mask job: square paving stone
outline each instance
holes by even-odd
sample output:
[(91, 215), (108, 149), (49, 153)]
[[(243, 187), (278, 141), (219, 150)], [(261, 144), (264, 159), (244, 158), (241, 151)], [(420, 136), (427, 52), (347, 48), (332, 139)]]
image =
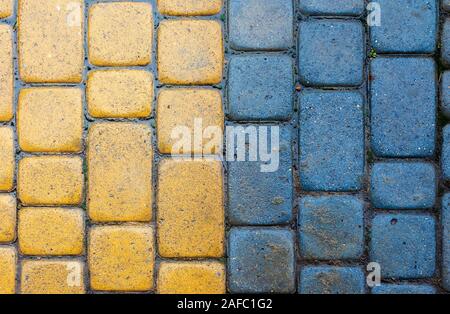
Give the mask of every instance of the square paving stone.
[[(278, 167), (272, 172), (263, 172), (261, 168), (261, 161), (234, 161), (228, 162), (228, 209), (229, 219), (231, 224), (256, 225), (266, 225), (285, 224), (290, 222), (292, 218), (292, 197), (293, 193), (292, 188), (292, 157), (291, 128), (282, 126), (279, 130), (279, 149), (271, 146), (276, 144), (271, 141), (271, 137), (278, 135), (269, 125), (259, 127), (267, 127), (268, 149), (279, 153), (278, 158)], [(251, 128), (255, 130), (262, 130), (253, 125), (242, 125), (242, 132)], [(238, 141), (235, 140), (235, 152)], [(274, 166), (276, 165), (276, 161), (272, 161)], [(261, 137), (260, 133), (257, 137)]]
[(372, 294), (428, 294), (436, 294), (436, 288), (430, 285), (408, 284), (383, 284), (380, 286), (374, 287), (372, 290)]
[(436, 191), (436, 178), (435, 169), (433, 165), (429, 163), (415, 162), (382, 162), (373, 164), (370, 182), (370, 194), (372, 203), (375, 208), (386, 209), (430, 209), (435, 205)]
[(441, 163), (443, 179), (449, 181), (450, 179), (450, 125), (446, 125), (443, 129), (443, 139), (442, 146), (441, 159)]
[(365, 5), (364, 0), (338, 0), (340, 1), (332, 0), (300, 0), (299, 5), (300, 11), (305, 14), (310, 15), (342, 15), (357, 16), (363, 13)]
[(441, 38), (441, 58), (443, 63), (446, 67), (450, 67), (450, 18), (446, 18), (444, 22), (442, 27)]
[(153, 17), (152, 8), (149, 3), (126, 2), (106, 3), (93, 4), (89, 10), (88, 37), (88, 43), (89, 61), (93, 64), (99, 66), (140, 66), (149, 64), (151, 61), (153, 29)]
[(370, 89), (371, 105), (371, 143), (374, 154), (381, 157), (428, 157), (433, 155), (435, 150), (437, 97), (436, 66), (432, 58), (378, 57), (371, 62), (371, 85)]
[(316, 197), (308, 196), (301, 199), (299, 206), (299, 238), (300, 252), (303, 258), (310, 259), (328, 260), (337, 259), (357, 259), (363, 254), (364, 238), (364, 230), (363, 207), (362, 201), (355, 197), (346, 195), (340, 196), (326, 196)]
[(442, 265), (442, 279), (444, 288), (448, 291), (450, 291), (450, 194), (446, 193), (443, 197), (442, 202), (442, 215), (441, 219), (443, 228), (442, 233), (443, 237), (442, 241), (442, 249), (443, 253), (442, 254), (443, 258)]
[(438, 8), (437, 1), (421, 0), (416, 0), (412, 1), (408, 0), (377, 0), (381, 8), (381, 25), (370, 27), (371, 46), (379, 53), (432, 53), (436, 48), (438, 20)]
[(442, 73), (441, 78), (441, 112), (448, 118), (450, 118), (450, 71), (446, 71)]
[(228, 287), (230, 292), (235, 293), (291, 293), (295, 291), (295, 262), (294, 235), (290, 230), (274, 228), (232, 228), (229, 234), (228, 269)]
[(360, 21), (340, 20), (308, 20), (300, 23), (299, 34), (299, 74), (301, 82), (305, 85), (312, 86), (359, 86), (363, 81), (365, 53), (365, 47), (364, 30)]
[(357, 267), (345, 267), (323, 266), (306, 266), (301, 271), (299, 281), (299, 293), (304, 294), (365, 294), (365, 277), (361, 268)]
[(380, 263), (382, 278), (417, 279), (431, 277), (435, 275), (436, 237), (436, 226), (435, 219), (431, 215), (415, 214), (379, 214), (373, 219), (372, 224), (370, 251), (370, 261)]
[(232, 120), (287, 120), (291, 115), (293, 108), (294, 78), (293, 63), (290, 57), (284, 56), (252, 55), (254, 56), (236, 56), (231, 59), (229, 67), (229, 84), (228, 88), (229, 108), (229, 115)]
[(285, 50), (291, 48), (293, 44), (293, 28), (294, 10), (292, 0), (229, 0), (229, 29), (230, 43), (233, 48), (239, 50)]
[(300, 137), (299, 141), (300, 153), (300, 164), (299, 168), (300, 180), (303, 189), (309, 191), (353, 191), (361, 188), (364, 174), (364, 100), (361, 94), (357, 92), (351, 92), (307, 90), (300, 95)]

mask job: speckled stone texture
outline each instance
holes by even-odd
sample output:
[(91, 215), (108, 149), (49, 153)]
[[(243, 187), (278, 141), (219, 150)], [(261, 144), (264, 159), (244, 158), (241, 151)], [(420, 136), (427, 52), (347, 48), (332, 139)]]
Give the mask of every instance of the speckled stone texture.
[(445, 289), (450, 290), (450, 194), (448, 193), (443, 196), (442, 202), (442, 210), (441, 215), (442, 215), (441, 219), (443, 227), (442, 234), (443, 234), (442, 245), (443, 254), (442, 267), (442, 277), (443, 285)]
[(441, 59), (443, 63), (446, 67), (450, 67), (450, 18), (446, 18), (444, 23), (442, 27), (442, 31), (441, 36), (442, 36), (441, 55)]
[(448, 118), (450, 118), (450, 71), (446, 71), (442, 73), (441, 78), (441, 106), (440, 108), (442, 113)]
[(361, 14), (364, 10), (365, 5), (364, 0), (338, 0), (340, 1), (332, 0), (299, 0), (299, 7), (301, 12), (308, 15), (342, 15), (357, 16)]
[(444, 127), (443, 131), (442, 144), (441, 161), (442, 173), (443, 179), (447, 181), (450, 180), (450, 125), (448, 125)]
[(425, 284), (383, 284), (380, 286), (374, 287), (372, 290), (372, 294), (404, 294), (402, 295), (411, 294), (435, 294), (436, 290), (433, 286)]
[[(228, 162), (228, 168), (229, 177), (228, 182), (228, 210), (230, 223), (236, 225), (264, 225), (287, 224), (292, 220), (293, 194), (292, 181), (292, 127), (281, 127), (278, 132), (279, 136), (279, 166), (277, 171), (273, 172), (261, 172), (261, 166), (260, 162), (245, 161), (239, 162)], [(276, 136), (275, 132), (268, 124), (267, 140), (270, 148), (275, 144), (271, 140), (272, 136)], [(252, 127), (256, 129), (256, 125), (243, 125), (244, 129), (248, 127)], [(260, 139), (261, 134), (257, 135)]]
[(291, 57), (280, 55), (246, 55), (244, 56), (235, 56), (230, 60), (229, 71), (228, 91), (229, 105), (229, 115), (232, 120), (287, 120), (291, 115), (293, 108), (293, 92), (294, 78), (293, 63)]
[(435, 274), (436, 268), (436, 244), (435, 240), (436, 232), (436, 223), (433, 216), (424, 214), (377, 214), (372, 222), (370, 250), (370, 260), (379, 263), (381, 267), (381, 273), (383, 278), (415, 279), (431, 277)]
[(398, 0), (394, 1), (390, 0), (377, 0), (381, 8), (381, 26), (370, 27), (371, 46), (379, 53), (431, 53), (435, 50), (437, 41), (438, 1), (422, 0)]
[(375, 208), (388, 209), (429, 209), (433, 207), (435, 203), (436, 193), (437, 190), (435, 169), (432, 164), (423, 162), (380, 162), (374, 164), (372, 168), (370, 183), (370, 195), (372, 204)]
[(304, 84), (310, 86), (359, 86), (363, 81), (365, 51), (364, 30), (361, 22), (354, 20), (308, 20), (300, 22), (299, 31), (299, 46), (298, 51), (299, 73), (300, 81)]
[(299, 141), (300, 153), (300, 163), (299, 167), (300, 183), (303, 189), (307, 191), (344, 191), (357, 190), (361, 188), (364, 174), (364, 129), (363, 122), (364, 100), (360, 93), (349, 91), (328, 91), (308, 90), (299, 95), (300, 115), (300, 136)]
[(370, 66), (371, 70), (370, 96), (371, 102), (371, 142), (373, 153), (380, 157), (427, 157), (432, 156), (435, 150), (437, 97), (436, 66), (434, 60), (430, 58), (412, 57), (378, 57), (372, 61)]

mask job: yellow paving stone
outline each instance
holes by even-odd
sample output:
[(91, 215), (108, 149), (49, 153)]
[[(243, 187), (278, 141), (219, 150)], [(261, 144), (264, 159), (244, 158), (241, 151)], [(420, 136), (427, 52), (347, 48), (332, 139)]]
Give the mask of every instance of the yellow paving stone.
[(89, 241), (88, 262), (90, 271), (91, 285), (92, 289), (102, 291), (146, 291), (153, 288), (153, 274), (155, 253), (154, 250), (154, 238), (152, 226), (123, 226), (100, 226), (92, 227), (90, 231)]
[(82, 149), (83, 115), (82, 92), (80, 88), (59, 88), (30, 88), (22, 89), (19, 95), (18, 104), (17, 120), (18, 138), (19, 144), (22, 150), (30, 152), (78, 152)]
[(22, 254), (29, 255), (79, 255), (83, 253), (84, 244), (84, 213), (81, 209), (61, 208), (40, 208), (25, 207), (20, 209), (19, 213), (18, 234), (20, 250)]
[(142, 222), (151, 220), (152, 214), (152, 157), (151, 130), (147, 125), (135, 123), (111, 122), (91, 125), (89, 132), (87, 156), (88, 168), (88, 207), (89, 215), (92, 220), (100, 222), (131, 221)]
[(6, 25), (0, 24), (0, 121), (8, 121), (12, 119), (13, 115), (13, 86), (14, 82), (13, 73), (13, 59), (12, 34), (12, 30), (10, 26)]
[(165, 84), (179, 84), (183, 85), (196, 84), (200, 85), (207, 84), (218, 84), (222, 79), (224, 55), (221, 24), (217, 21), (203, 20), (165, 20), (160, 23), (158, 30), (158, 61), (159, 81)]
[(0, 18), (5, 18), (10, 16), (11, 15), (12, 15), (14, 7), (14, 0), (0, 0)]
[(153, 76), (149, 71), (133, 70), (105, 70), (103, 71), (91, 71), (88, 76), (87, 87), (87, 95), (88, 109), (91, 116), (98, 118), (144, 118), (150, 116), (152, 107), (153, 95)]
[[(210, 154), (221, 153), (224, 119), (221, 94), (218, 91), (209, 89), (174, 89), (165, 89), (161, 91), (158, 97), (157, 114), (157, 134), (159, 151), (164, 154), (176, 153), (187, 154), (195, 153), (196, 154)], [(189, 147), (182, 147), (178, 148), (176, 144), (179, 138), (174, 130), (180, 126), (189, 128), (191, 139)], [(194, 131), (196, 127), (199, 134), (207, 135), (209, 129), (216, 130), (212, 133), (220, 136), (205, 136), (202, 144), (194, 145)], [(171, 135), (177, 135), (174, 139)]]
[(9, 191), (13, 189), (14, 183), (15, 154), (14, 141), (14, 133), (11, 127), (4, 126), (0, 126), (0, 191)]
[(31, 83), (37, 83), (41, 82), (54, 83), (60, 82), (73, 83), (81, 82), (84, 63), (84, 24), (84, 0), (19, 0), (18, 15), (18, 41), (19, 63), (19, 73), (22, 80)]
[(77, 260), (25, 260), (22, 262), (21, 281), (21, 292), (24, 294), (81, 294), (85, 293), (84, 274), (84, 264)]
[(35, 157), (25, 157), (19, 161), (18, 172), (18, 197), (24, 205), (80, 205), (83, 193), (83, 180), (82, 159), (78, 157), (60, 156), (37, 156)]
[(158, 293), (163, 294), (223, 294), (226, 292), (225, 287), (225, 266), (219, 262), (180, 262), (162, 262), (159, 267), (158, 276)]
[(15, 248), (8, 246), (0, 246), (0, 294), (14, 294), (16, 290), (15, 287), (16, 283), (15, 278), (16, 280), (17, 258), (17, 254)]
[(212, 15), (216, 14), (220, 12), (222, 7), (222, 0), (158, 0), (158, 8), (161, 14), (168, 15), (182, 16), (203, 15)]
[(160, 162), (158, 175), (159, 181), (157, 203), (158, 209), (157, 214), (159, 254), (164, 257), (222, 257), (224, 252), (224, 218), (223, 195), (223, 173), (221, 161), (213, 160), (198, 160), (182, 161), (174, 159), (165, 159)]
[(153, 27), (153, 21), (152, 8), (149, 3), (127, 2), (115, 2), (113, 3), (100, 3), (92, 5), (89, 11), (88, 34), (88, 45), (89, 59), (92, 64), (99, 66), (133, 66), (146, 65), (151, 62)]
[(0, 242), (4, 243), (9, 242), (13, 242), (15, 238), (16, 234), (15, 230), (16, 226), (16, 200), (14, 196), (9, 194), (0, 194)]

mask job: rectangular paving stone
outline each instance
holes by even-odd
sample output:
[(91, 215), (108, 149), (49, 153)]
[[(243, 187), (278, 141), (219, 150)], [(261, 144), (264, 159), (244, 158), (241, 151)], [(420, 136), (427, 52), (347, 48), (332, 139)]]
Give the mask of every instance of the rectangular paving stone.
[[(265, 225), (288, 224), (293, 218), (292, 210), (293, 206), (292, 149), (292, 131), (290, 127), (282, 126), (276, 131), (273, 127), (279, 127), (272, 125), (249, 125), (242, 125), (240, 130), (236, 129), (235, 143), (232, 154), (236, 154), (239, 143), (238, 136), (245, 136), (253, 130), (261, 133), (261, 128), (265, 127), (268, 146), (264, 150), (279, 153), (277, 161), (271, 160), (270, 172), (263, 172), (261, 166), (263, 161), (241, 161), (237, 160), (228, 162), (228, 218), (230, 223), (234, 225)], [(255, 135), (260, 142), (264, 133)], [(229, 136), (227, 140), (228, 145), (232, 140)], [(272, 142), (272, 136), (279, 141)], [(239, 127), (239, 125), (232, 125), (232, 127)]]
[(84, 0), (56, 0), (52, 1), (42, 0), (20, 0), (18, 10), (18, 49), (20, 78), (27, 83), (81, 83), (84, 64)]
[(421, 278), (433, 277), (435, 273), (436, 243), (436, 225), (434, 217), (430, 215), (418, 214), (377, 214), (372, 222), (371, 233), (370, 237), (371, 241), (369, 253), (370, 257), (370, 261), (380, 263), (382, 278), (416, 279)]
[(82, 200), (84, 183), (82, 166), (83, 162), (81, 158), (77, 157), (61, 156), (36, 156), (32, 157), (25, 157), (19, 161), (18, 170), (18, 180), (17, 189), (18, 197), (23, 205), (79, 205)]
[(26, 88), (21, 90), (19, 95), (17, 113), (17, 124), (18, 140), (20, 148), (24, 151), (31, 152), (78, 152), (82, 150), (82, 142), (84, 119), (82, 90), (78, 88), (63, 88), (55, 87), (53, 88)]
[(341, 260), (356, 259), (360, 258), (363, 253), (364, 247), (364, 210), (362, 201), (356, 197), (345, 195), (338, 196), (307, 196), (300, 199), (298, 223), (300, 253), (303, 258), (313, 260)]
[(14, 7), (14, 0), (0, 0), (0, 18), (6, 18), (12, 15)]
[(15, 158), (14, 137), (14, 133), (12, 128), (7, 126), (0, 126), (0, 161), (1, 159), (0, 168), (0, 191), (9, 191), (13, 189), (14, 185)]
[(89, 8), (88, 27), (88, 50), (90, 63), (99, 66), (142, 66), (151, 63), (153, 28), (153, 17), (152, 8), (149, 3), (135, 2), (124, 2), (106, 3), (95, 3)]
[(380, 162), (373, 165), (370, 181), (370, 195), (372, 204), (375, 208), (386, 209), (431, 209), (435, 204), (436, 193), (437, 189), (435, 168), (432, 164), (423, 162)]
[(334, 15), (357, 16), (363, 13), (365, 6), (364, 0), (342, 0), (338, 1), (332, 0), (299, 0), (299, 6), (300, 10), (303, 14), (310, 15)]
[(85, 293), (84, 273), (85, 273), (83, 262), (76, 260), (23, 260), (22, 264), (21, 281), (20, 285), (22, 294), (81, 294)]
[(298, 49), (299, 73), (301, 83), (308, 86), (357, 86), (363, 83), (364, 71), (365, 49), (365, 40), (364, 29), (361, 22), (356, 20), (309, 20), (300, 22), (299, 31), (299, 45)]
[(4, 243), (13, 242), (16, 237), (16, 208), (17, 206), (15, 197), (11, 194), (0, 194), (0, 243)]
[(374, 287), (372, 290), (372, 294), (391, 294), (389, 295), (398, 294), (407, 295), (414, 294), (436, 294), (436, 288), (430, 285), (424, 284), (383, 284), (380, 286)]
[(450, 291), (450, 194), (448, 193), (443, 196), (442, 201), (442, 210), (441, 214), (442, 230), (442, 283), (444, 288), (448, 291)]
[(216, 84), (221, 82), (223, 73), (224, 53), (222, 26), (218, 21), (204, 20), (165, 20), (159, 23), (158, 34), (158, 69), (159, 81), (164, 84), (183, 85), (201, 85)]
[(429, 157), (433, 155), (435, 150), (437, 97), (436, 66), (432, 58), (379, 57), (371, 61), (371, 86), (370, 90), (371, 104), (371, 144), (373, 153), (380, 157)]
[(440, 108), (442, 113), (448, 118), (450, 118), (450, 71), (446, 71), (441, 74), (441, 91), (440, 89), (441, 95), (441, 106)]
[(442, 144), (441, 159), (441, 163), (442, 173), (443, 179), (449, 181), (450, 179), (450, 125), (447, 125), (443, 128), (442, 133)]
[(79, 255), (83, 253), (84, 247), (84, 213), (81, 209), (67, 208), (62, 208), (24, 207), (19, 210), (18, 229), (18, 233), (19, 245), (21, 253), (25, 255)]
[(365, 276), (361, 268), (357, 267), (317, 266), (306, 266), (300, 271), (299, 286), (299, 294), (365, 294)]
[(92, 290), (105, 291), (146, 291), (153, 288), (153, 275), (155, 254), (153, 228), (149, 226), (133, 226), (123, 225), (121, 226), (100, 226), (92, 227), (89, 233), (89, 239), (88, 262), (90, 273), (90, 282)]
[(294, 10), (292, 0), (229, 0), (229, 38), (232, 49), (240, 50), (285, 50), (293, 47), (293, 30)]
[(108, 222), (131, 221), (142, 222), (151, 220), (152, 214), (152, 159), (153, 154), (151, 140), (151, 130), (147, 125), (135, 123), (110, 122), (93, 124), (90, 128), (88, 138), (87, 160), (88, 166), (88, 191), (87, 204), (90, 218), (97, 222)]
[(442, 62), (447, 68), (450, 67), (450, 18), (446, 18), (442, 26), (441, 37), (441, 58)]
[(231, 229), (228, 235), (228, 290), (232, 293), (291, 293), (295, 291), (295, 264), (294, 235), (289, 229), (267, 228), (235, 228)]
[(157, 215), (158, 249), (159, 255), (163, 257), (184, 257), (188, 258), (207, 257), (222, 257), (224, 253), (224, 230), (223, 177), (223, 170), (220, 161), (210, 159), (200, 160), (192, 160), (164, 159), (159, 163), (158, 178)]
[(14, 294), (16, 291), (16, 279), (17, 265), (16, 267), (17, 261), (17, 253), (15, 248), (11, 246), (0, 246), (0, 294)]
[(88, 75), (86, 93), (89, 114), (93, 117), (98, 118), (145, 118), (150, 116), (151, 112), (154, 93), (153, 80), (153, 74), (147, 71), (122, 69), (118, 70), (90, 71)]
[(299, 155), (300, 161), (299, 172), (302, 189), (309, 191), (352, 191), (361, 189), (364, 173), (365, 156), (364, 145), (364, 99), (359, 92), (307, 90), (300, 94), (299, 100), (300, 104), (300, 122)]
[(185, 16), (199, 16), (212, 15), (216, 14), (220, 12), (222, 8), (222, 4), (223, 0), (158, 0), (157, 3), (159, 12), (164, 15)]
[(372, 47), (379, 53), (431, 53), (436, 49), (438, 20), (438, 8), (437, 1), (421, 0), (410, 1), (408, 0), (399, 0), (395, 1), (389, 0), (376, 0), (381, 9), (381, 26), (369, 27)]
[(229, 101), (229, 115), (232, 120), (288, 120), (292, 113), (293, 108), (294, 78), (293, 64), (292, 60), (289, 56), (277, 55), (243, 55), (232, 57), (229, 64), (228, 97)]
[(158, 285), (157, 292), (160, 294), (223, 294), (226, 292), (225, 281), (225, 265), (220, 262), (211, 262), (207, 261), (203, 262), (188, 262), (178, 261), (174, 262), (164, 261), (159, 265), (158, 278)]
[(13, 89), (14, 85), (13, 70), (13, 51), (12, 36), (13, 32), (10, 26), (6, 25), (0, 24), (0, 93), (0, 121), (8, 121), (12, 119), (13, 115), (13, 104), (14, 96)]
[[(192, 89), (179, 88), (175, 89), (161, 89), (158, 98), (156, 119), (158, 146), (159, 152), (163, 154), (202, 154), (206, 155), (215, 154), (222, 154), (224, 122), (224, 116), (222, 102), (222, 97), (219, 91), (211, 89)], [(203, 138), (202, 143), (197, 144), (194, 140), (195, 133), (197, 128)], [(181, 140), (180, 137), (182, 133), (187, 139), (187, 145), (179, 145)], [(211, 128), (212, 134), (208, 135), (207, 128)], [(214, 135), (211, 139), (208, 137)], [(175, 139), (172, 135), (176, 135)]]

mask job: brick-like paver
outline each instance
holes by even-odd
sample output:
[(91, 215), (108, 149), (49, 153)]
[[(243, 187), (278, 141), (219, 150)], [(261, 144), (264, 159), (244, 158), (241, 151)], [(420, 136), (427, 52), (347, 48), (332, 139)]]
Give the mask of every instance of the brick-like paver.
[(159, 12), (164, 15), (185, 16), (196, 16), (213, 15), (218, 13), (222, 10), (223, 0), (157, 0)]
[(90, 63), (99, 66), (137, 66), (151, 63), (153, 27), (153, 20), (152, 7), (147, 3), (135, 2), (115, 2), (109, 3), (105, 2), (92, 5), (89, 10), (88, 31), (88, 45), (89, 59)]
[(450, 0), (136, 0), (0, 0), (0, 294), (126, 293), (165, 294), (260, 293), (379, 294), (448, 294), (450, 287)]

